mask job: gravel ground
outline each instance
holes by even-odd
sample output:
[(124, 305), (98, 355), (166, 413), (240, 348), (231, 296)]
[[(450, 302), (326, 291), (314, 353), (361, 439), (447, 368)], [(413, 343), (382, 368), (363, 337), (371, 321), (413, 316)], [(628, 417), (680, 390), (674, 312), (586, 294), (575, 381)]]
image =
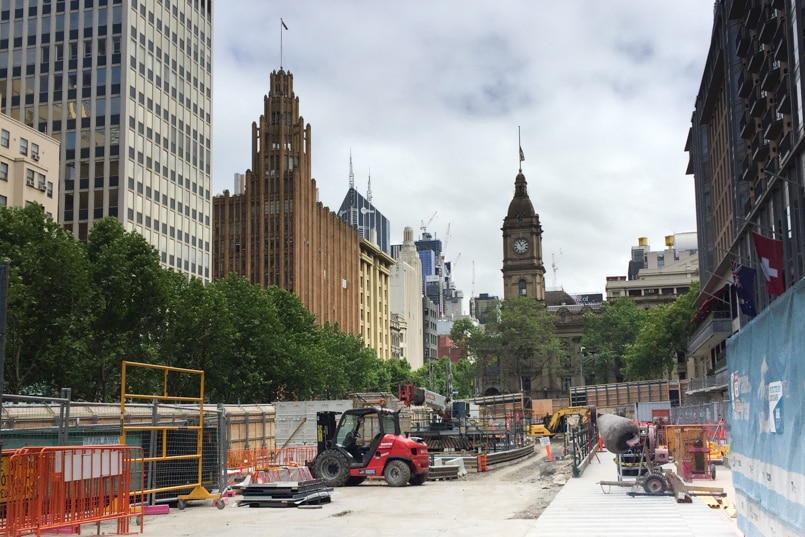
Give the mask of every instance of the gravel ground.
[[(381, 480), (371, 480), (355, 487), (336, 488), (331, 495), (331, 502), (314, 508), (256, 508), (236, 507), (233, 501), (223, 510), (214, 509), (211, 502), (192, 502), (182, 511), (171, 509), (169, 514), (146, 516), (144, 534), (165, 537), (237, 537), (259, 535), (303, 536), (325, 533), (328, 537), (347, 536), (397, 536), (401, 534), (423, 536), (465, 536), (491, 535), (524, 536), (570, 475), (571, 468), (569, 460), (546, 461), (544, 452), (538, 446), (536, 455), (522, 460), (490, 467), (490, 472), (471, 473), (454, 480), (430, 481), (419, 487), (410, 486), (398, 488), (389, 487)], [(554, 453), (561, 451), (561, 444), (554, 441)], [(111, 527), (103, 533), (114, 533)]]

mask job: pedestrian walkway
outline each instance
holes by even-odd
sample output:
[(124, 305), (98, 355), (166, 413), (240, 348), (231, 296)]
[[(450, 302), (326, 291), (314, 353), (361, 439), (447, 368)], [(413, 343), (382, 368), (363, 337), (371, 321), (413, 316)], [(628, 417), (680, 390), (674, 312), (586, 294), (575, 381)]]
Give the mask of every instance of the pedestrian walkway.
[(645, 537), (649, 535), (661, 535), (665, 537), (741, 537), (736, 525), (722, 510), (710, 508), (700, 497), (694, 497), (692, 503), (678, 503), (672, 495), (657, 496), (629, 495), (631, 491), (643, 493), (642, 488), (634, 489), (630, 487), (602, 486), (599, 481), (617, 481), (616, 466), (611, 453), (604, 451), (598, 453), (579, 478), (571, 478), (537, 520), (533, 529), (528, 533), (529, 537), (559, 536), (594, 537)]

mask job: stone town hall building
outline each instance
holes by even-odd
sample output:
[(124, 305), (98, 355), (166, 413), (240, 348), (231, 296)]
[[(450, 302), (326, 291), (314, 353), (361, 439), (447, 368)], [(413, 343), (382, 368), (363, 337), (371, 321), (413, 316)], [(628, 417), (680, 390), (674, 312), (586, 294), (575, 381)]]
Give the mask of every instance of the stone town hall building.
[(342, 331), (357, 334), (360, 330), (360, 282), (356, 281), (360, 268), (360, 240), (356, 230), (319, 202), (316, 182), (311, 177), (311, 129), (299, 114), (299, 101), (293, 90), (293, 74), (281, 69), (270, 74), (270, 93), (264, 97), (264, 113), (252, 127), (252, 166), (245, 174), (245, 193), (232, 195), (227, 191), (213, 199), (213, 279), (220, 279), (234, 272), (263, 287), (275, 285), (296, 294), (308, 310), (315, 314), (320, 323), (338, 323)]

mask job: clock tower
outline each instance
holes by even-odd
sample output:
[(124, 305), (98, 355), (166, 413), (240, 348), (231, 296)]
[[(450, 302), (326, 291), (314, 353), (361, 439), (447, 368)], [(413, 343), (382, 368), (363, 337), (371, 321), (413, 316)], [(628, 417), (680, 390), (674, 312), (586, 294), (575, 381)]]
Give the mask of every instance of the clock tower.
[(503, 246), (503, 264), (502, 269), (504, 288), (504, 299), (521, 296), (533, 298), (543, 302), (545, 298), (544, 266), (542, 256), (542, 227), (527, 192), (527, 184), (521, 168), (515, 180), (515, 192), (502, 226)]

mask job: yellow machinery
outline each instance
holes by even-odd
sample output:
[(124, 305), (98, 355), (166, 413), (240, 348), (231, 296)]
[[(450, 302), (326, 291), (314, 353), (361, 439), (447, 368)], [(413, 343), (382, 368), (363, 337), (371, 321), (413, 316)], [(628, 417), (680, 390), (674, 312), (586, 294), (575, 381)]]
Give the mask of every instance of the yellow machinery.
[(568, 406), (557, 411), (551, 416), (547, 425), (543, 424), (533, 424), (526, 427), (526, 435), (539, 438), (544, 437), (551, 437), (561, 431), (557, 430), (561, 422), (561, 418), (565, 416), (580, 416), (582, 422), (589, 419), (590, 407), (586, 406)]

